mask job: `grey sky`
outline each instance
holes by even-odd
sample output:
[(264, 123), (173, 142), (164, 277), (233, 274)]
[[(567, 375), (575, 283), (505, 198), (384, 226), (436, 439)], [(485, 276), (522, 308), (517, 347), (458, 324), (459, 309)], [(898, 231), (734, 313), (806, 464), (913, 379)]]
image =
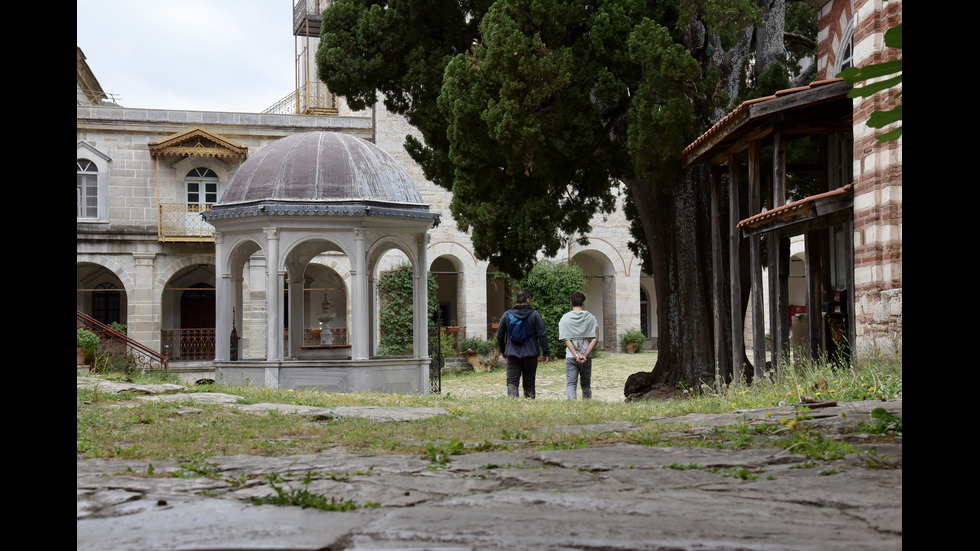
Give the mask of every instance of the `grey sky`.
[(294, 41), (291, 28), (292, 0), (77, 0), (77, 43), (103, 89), (125, 107), (142, 108), (244, 112), (259, 112), (291, 93), (295, 87), (294, 64)]

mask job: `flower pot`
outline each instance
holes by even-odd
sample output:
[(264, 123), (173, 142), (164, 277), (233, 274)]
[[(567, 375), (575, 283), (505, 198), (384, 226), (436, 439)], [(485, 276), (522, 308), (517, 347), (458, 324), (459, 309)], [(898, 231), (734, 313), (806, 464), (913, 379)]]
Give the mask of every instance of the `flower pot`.
[(459, 327), (447, 327), (447, 331), (450, 333), (451, 333), (455, 334), (459, 332)]
[(626, 343), (624, 346), (626, 352), (631, 354), (636, 352), (637, 348), (633, 343)]
[(82, 347), (77, 347), (77, 360), (76, 365), (84, 365), (85, 363), (86, 352), (85, 349), (81, 348)]
[(492, 323), (490, 328), (495, 330), (499, 328), (499, 323)]

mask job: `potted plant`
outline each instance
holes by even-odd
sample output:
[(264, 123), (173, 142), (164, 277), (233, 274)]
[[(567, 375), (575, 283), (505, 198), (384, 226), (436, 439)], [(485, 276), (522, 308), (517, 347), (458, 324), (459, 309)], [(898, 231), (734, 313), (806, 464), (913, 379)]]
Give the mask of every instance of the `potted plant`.
[(495, 330), (498, 329), (499, 325), (499, 319), (496, 315), (491, 318), (491, 329)]
[(99, 339), (97, 335), (83, 326), (77, 327), (77, 365), (85, 364), (85, 360), (88, 355), (94, 352), (99, 343)]
[(449, 326), (447, 330), (450, 333), (457, 333), (459, 332), (459, 328), (455, 319), (451, 320), (450, 321)]
[(627, 353), (634, 353), (639, 351), (646, 339), (645, 335), (638, 329), (630, 329), (625, 332), (621, 338), (621, 344)]
[(319, 337), (322, 331), (321, 327), (317, 326), (315, 326), (310, 328), (311, 334), (315, 337)]

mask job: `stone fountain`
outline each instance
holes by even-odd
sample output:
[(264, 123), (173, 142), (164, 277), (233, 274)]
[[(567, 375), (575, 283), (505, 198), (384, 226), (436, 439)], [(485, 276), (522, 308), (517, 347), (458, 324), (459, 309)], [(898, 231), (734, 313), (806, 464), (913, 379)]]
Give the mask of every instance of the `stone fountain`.
[(320, 336), (320, 345), (334, 345), (334, 336), (329, 324), (334, 320), (336, 313), (332, 311), (327, 296), (326, 291), (324, 294), (324, 299), (321, 306), (321, 312), (316, 315), (316, 317), (322, 329)]

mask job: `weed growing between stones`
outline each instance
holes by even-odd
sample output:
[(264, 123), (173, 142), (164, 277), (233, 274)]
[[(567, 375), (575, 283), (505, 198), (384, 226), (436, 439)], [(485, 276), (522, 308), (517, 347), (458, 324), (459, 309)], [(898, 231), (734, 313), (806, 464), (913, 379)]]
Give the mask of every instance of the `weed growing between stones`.
[(353, 500), (341, 500), (308, 491), (309, 484), (313, 479), (312, 475), (303, 479), (304, 488), (290, 488), (288, 491), (275, 483), (282, 482), (282, 478), (273, 473), (266, 476), (270, 486), (274, 490), (275, 495), (251, 498), (252, 503), (258, 505), (267, 504), (285, 506), (298, 506), (302, 508), (313, 508), (325, 511), (335, 511), (342, 512), (355, 510), (363, 507), (376, 508), (380, 505), (371, 501), (361, 505)]
[(442, 468), (446, 468), (448, 465), (449, 456), (454, 455), (462, 454), (465, 448), (464, 443), (456, 439), (452, 439), (449, 443), (436, 444), (428, 441), (425, 445), (422, 457), (430, 462), (428, 468), (433, 469)]

